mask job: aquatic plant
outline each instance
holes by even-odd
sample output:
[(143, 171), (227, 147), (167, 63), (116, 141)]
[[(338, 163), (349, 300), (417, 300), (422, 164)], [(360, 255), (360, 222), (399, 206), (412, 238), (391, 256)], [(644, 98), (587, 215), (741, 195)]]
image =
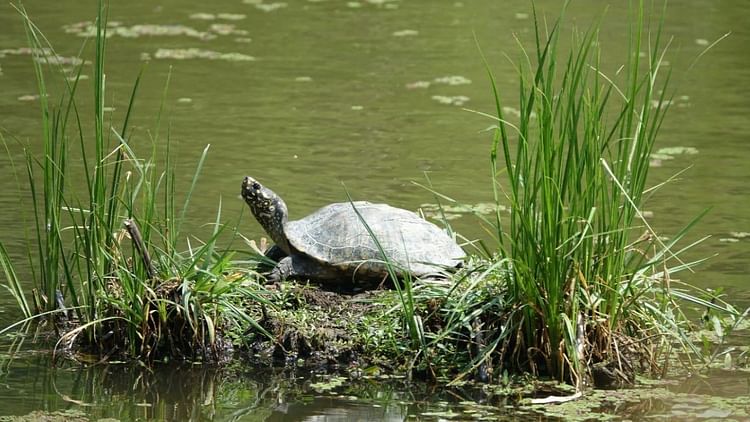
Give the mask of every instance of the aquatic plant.
[[(519, 78), (518, 106), (508, 107), (495, 82), (495, 77), (487, 64), (496, 114), (477, 112), (495, 121), (490, 158), (493, 200), (489, 215), (435, 192), (434, 215), (446, 221), (452, 209), (464, 209), (478, 217), (496, 243), (472, 242), (478, 253), (449, 283), (426, 281), (402, 284), (402, 320), (419, 322), (420, 342), (415, 344), (413, 334), (383, 333), (382, 339), (402, 338), (395, 350), (412, 349), (412, 364), (434, 376), (445, 376), (457, 383), (470, 376), (481, 381), (523, 371), (567, 381), (581, 387), (587, 382), (609, 387), (630, 384), (639, 370), (662, 372), (676, 349), (685, 365), (712, 357), (702, 353), (690, 337), (691, 326), (680, 304), (692, 303), (738, 322), (744, 316), (711, 292), (703, 292), (673, 278), (674, 273), (691, 269), (704, 259), (686, 262), (679, 255), (700, 241), (684, 246), (680, 244), (702, 213), (667, 241), (654, 232), (641, 209), (648, 195), (662, 185), (648, 188), (646, 182), (654, 144), (671, 102), (669, 86), (671, 72), (662, 66), (670, 42), (661, 35), (661, 24), (650, 27), (643, 1), (633, 7), (626, 64), (612, 77), (603, 70), (597, 24), (584, 31), (572, 30), (567, 52), (560, 47), (565, 12), (548, 28), (533, 9), (534, 45), (530, 51), (521, 45), (522, 61), (516, 67)], [(383, 315), (383, 327), (399, 328)]]
[[(141, 75), (136, 78), (121, 127), (115, 128), (105, 116), (105, 80), (106, 8), (100, 0), (97, 13), (93, 66), (93, 140), (77, 103), (81, 64), (73, 81), (63, 77), (58, 100), (49, 89), (45, 65), (59, 68), (53, 48), (20, 5), (16, 7), (23, 19), (32, 55), (39, 94), (44, 152), (39, 158), (27, 147), (25, 166), (28, 178), (35, 235), (29, 253), (33, 279), (37, 287), (32, 290), (33, 308), (26, 303), (26, 296), (4, 248), (0, 248), (0, 261), (11, 291), (26, 316), (55, 314), (54, 321), (64, 330), (58, 344), (66, 351), (75, 343), (106, 358), (115, 355), (141, 359), (194, 358), (223, 359), (232, 345), (221, 335), (229, 329), (241, 332), (253, 325), (258, 334), (265, 332), (241, 306), (244, 301), (262, 301), (252, 270), (236, 261), (231, 249), (218, 247), (217, 240), (222, 233), (233, 237), (221, 220), (221, 203), (209, 240), (188, 242), (186, 251), (181, 251), (183, 241), (181, 227), (208, 151), (204, 149), (181, 204), (175, 199), (179, 196), (169, 137), (161, 140), (159, 131), (168, 84), (167, 80), (148, 157), (139, 156), (129, 126)], [(74, 180), (68, 163), (77, 159), (83, 169), (83, 180)], [(76, 186), (86, 187), (84, 196), (77, 195)], [(165, 151), (163, 159), (157, 152), (163, 143)]]

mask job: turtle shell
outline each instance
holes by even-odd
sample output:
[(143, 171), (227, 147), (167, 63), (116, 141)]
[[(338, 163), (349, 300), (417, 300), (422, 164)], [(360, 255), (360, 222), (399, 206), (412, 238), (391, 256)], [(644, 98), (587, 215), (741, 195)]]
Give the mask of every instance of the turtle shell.
[[(342, 271), (363, 278), (383, 277), (388, 273), (381, 252), (362, 220), (368, 225), (390, 261), (395, 264), (401, 276), (406, 272), (419, 277), (437, 273), (446, 268), (458, 267), (465, 253), (446, 232), (413, 212), (383, 204), (375, 204), (363, 201), (349, 203), (337, 203), (326, 206), (304, 218), (286, 223), (284, 230), (290, 244), (296, 251), (312, 258), (323, 264), (335, 267)], [(355, 206), (361, 218), (354, 211)]]

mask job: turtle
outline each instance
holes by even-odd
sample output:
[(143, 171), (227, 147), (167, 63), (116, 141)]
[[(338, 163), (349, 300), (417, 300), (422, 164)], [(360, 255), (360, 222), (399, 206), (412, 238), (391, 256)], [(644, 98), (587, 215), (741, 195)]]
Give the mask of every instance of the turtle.
[(466, 255), (464, 251), (449, 234), (434, 224), (420, 217), (417, 213), (383, 204), (360, 201), (328, 204), (300, 220), (289, 221), (287, 206), (280, 196), (250, 176), (246, 176), (242, 183), (241, 195), (250, 208), (254, 216), (276, 245), (265, 255), (274, 257), (278, 262), (266, 277), (269, 282), (275, 282), (285, 279), (306, 279), (321, 283), (340, 284), (350, 282), (384, 282), (389, 274), (383, 252), (399, 278), (410, 276), (420, 278), (446, 276), (446, 272), (460, 267)]

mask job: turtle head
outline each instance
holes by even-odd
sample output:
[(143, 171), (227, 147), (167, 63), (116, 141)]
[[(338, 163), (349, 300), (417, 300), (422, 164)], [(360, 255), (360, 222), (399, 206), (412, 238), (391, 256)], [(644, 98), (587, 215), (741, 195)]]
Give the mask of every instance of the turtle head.
[(241, 195), (250, 208), (255, 218), (263, 227), (267, 233), (278, 246), (288, 254), (291, 254), (287, 238), (284, 232), (284, 227), (288, 219), (288, 213), (286, 204), (276, 193), (264, 186), (255, 179), (247, 175), (243, 180)]

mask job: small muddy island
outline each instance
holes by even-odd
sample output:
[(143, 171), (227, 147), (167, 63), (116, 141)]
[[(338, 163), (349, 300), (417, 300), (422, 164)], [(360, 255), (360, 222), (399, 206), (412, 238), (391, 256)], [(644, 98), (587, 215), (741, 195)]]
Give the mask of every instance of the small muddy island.
[[(664, 236), (657, 222), (671, 212), (653, 213), (653, 192), (683, 171), (653, 180), (653, 172), (699, 153), (698, 147), (662, 147), (661, 134), (671, 109), (689, 109), (691, 97), (675, 94), (664, 12), (640, 1), (623, 10), (618, 31), (604, 31), (600, 20), (580, 29), (570, 23), (579, 11), (566, 3), (549, 15), (528, 4), (507, 19), (521, 26), (511, 66), (495, 70), (500, 53), (477, 37), (470, 43), (476, 63), (469, 76), (420, 76), (416, 70), (437, 67), (436, 60), (398, 72), (393, 60), (375, 60), (360, 72), (345, 73), (358, 60), (328, 68), (331, 52), (399, 50), (397, 62), (432, 52), (421, 45), (423, 34), (460, 27), (471, 4), (454, 3), (442, 30), (423, 25), (434, 4), (402, 21), (396, 18), (415, 4), (403, 1), (271, 3), (245, 0), (243, 10), (182, 12), (190, 24), (141, 24), (108, 19), (119, 12), (101, 1), (92, 20), (62, 25), (64, 36), (89, 39), (78, 56), (60, 55), (21, 4), (15, 6), (28, 46), (0, 50), (4, 75), (17, 73), (13, 60), (30, 56), (38, 92), (13, 97), (42, 109), (34, 137), (3, 137), (10, 159), (6, 179), (21, 185), (24, 244), (0, 242), (0, 273), (7, 292), (0, 337), (7, 350), (0, 359), (8, 388), (0, 403), (13, 403), (13, 420), (98, 420), (102, 418), (180, 420), (298, 419), (334, 415), (356, 420), (423, 418), (430, 419), (566, 418), (599, 419), (611, 413), (634, 419), (647, 415), (747, 419), (749, 404), (731, 397), (712, 401), (704, 394), (720, 380), (740, 385), (748, 370), (747, 316), (720, 288), (698, 288), (679, 278), (704, 263), (703, 237), (690, 234), (706, 212), (697, 211)], [(335, 27), (341, 19), (375, 33), (390, 25), (382, 46), (347, 30), (346, 45), (319, 51), (307, 35), (304, 48), (317, 51), (312, 59), (297, 50), (280, 59), (268, 35), (307, 20), (306, 12)], [(242, 94), (207, 98), (178, 82), (200, 60), (211, 60), (212, 71)], [(191, 65), (167, 70), (163, 90), (155, 90), (146, 72), (138, 71), (124, 101), (117, 87), (130, 57)], [(169, 120), (172, 105), (183, 115), (217, 121), (210, 131), (194, 137), (215, 140), (229, 164), (211, 161), (208, 146), (201, 151), (186, 144), (196, 125)], [(475, 118), (484, 144), (452, 141), (443, 123), (459, 125)], [(146, 43), (141, 34), (181, 41), (134, 55), (117, 55), (122, 42)], [(426, 104), (403, 106), (403, 124), (392, 130), (376, 117), (408, 97), (426, 99)], [(321, 125), (346, 127), (353, 140), (325, 143)], [(450, 37), (435, 50), (440, 57), (464, 48), (459, 38)], [(20, 386), (13, 376), (30, 366), (42, 381)], [(701, 41), (690, 68), (725, 38)], [(159, 91), (160, 102), (139, 115), (139, 98)], [(733, 229), (721, 246), (744, 245), (746, 232)], [(217, 192), (224, 197), (209, 214), (192, 217)], [(409, 141), (422, 158), (404, 162), (400, 148)], [(225, 152), (224, 132), (242, 141), (236, 153)], [(277, 96), (266, 102), (253, 95), (270, 85)], [(262, 83), (239, 83), (233, 78), (272, 75)], [(404, 199), (405, 185), (422, 187), (418, 196)], [(22, 399), (27, 390), (42, 391), (29, 406)], [(288, 122), (310, 112), (309, 126)], [(464, 95), (482, 80), (486, 92)], [(305, 102), (311, 90), (320, 95), (313, 106)], [(273, 114), (262, 108), (282, 103)], [(234, 122), (223, 114), (239, 113)]]

